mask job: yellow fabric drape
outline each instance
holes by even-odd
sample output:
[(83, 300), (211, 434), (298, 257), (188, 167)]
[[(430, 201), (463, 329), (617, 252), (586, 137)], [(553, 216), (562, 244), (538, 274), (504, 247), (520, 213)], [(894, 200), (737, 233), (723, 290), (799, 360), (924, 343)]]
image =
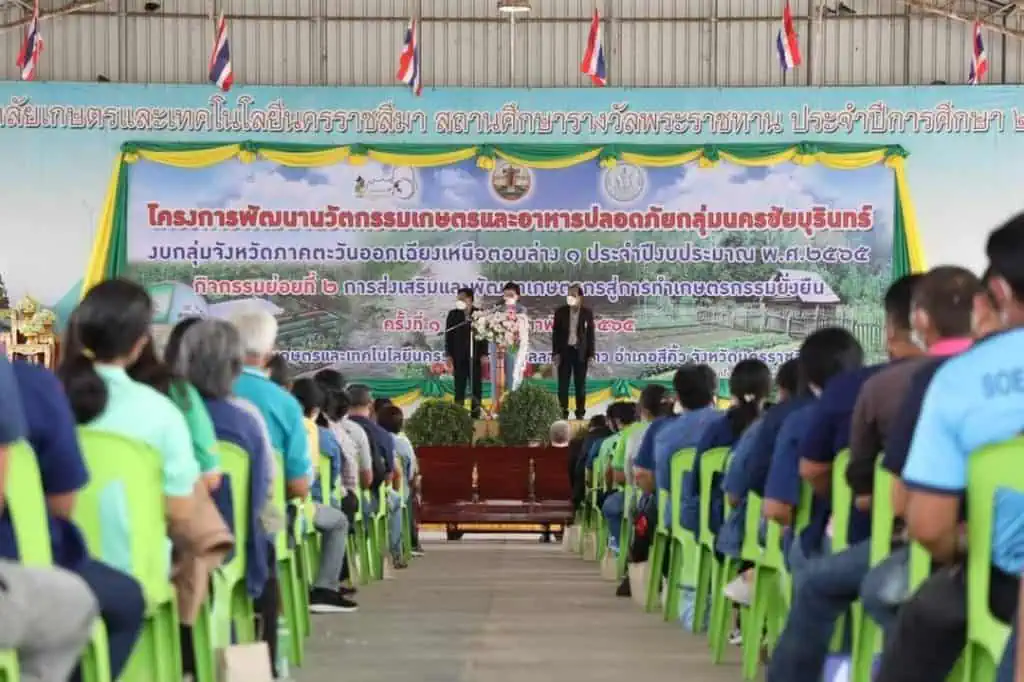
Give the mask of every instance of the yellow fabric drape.
[(734, 155), (724, 151), (719, 152), (720, 159), (736, 165), (747, 167), (762, 167), (775, 165), (790, 161), (796, 156), (797, 150), (796, 146), (782, 152), (762, 157), (748, 158)]
[(114, 167), (102, 207), (85, 274), (79, 294), (81, 298), (94, 286), (105, 278), (106, 272), (106, 267), (113, 230), (114, 214), (120, 175), (123, 171), (124, 155), (119, 153), (115, 161)]
[(153, 162), (180, 168), (200, 168), (219, 164), (238, 156), (241, 151), (241, 145), (234, 144), (202, 150), (182, 151), (155, 151), (140, 149), (137, 153), (140, 158)]
[(577, 155), (558, 159), (553, 159), (534, 161), (530, 161), (504, 152), (499, 149), (495, 150), (496, 155), (508, 162), (517, 165), (540, 169), (561, 169), (566, 168), (590, 161), (598, 157), (603, 148), (598, 147)]
[(839, 154), (820, 152), (814, 155), (817, 162), (828, 168), (839, 170), (857, 170), (876, 165), (885, 161), (888, 151), (883, 149), (880, 150)]
[(621, 157), (624, 162), (644, 167), (659, 168), (669, 167), (683, 165), (698, 160), (702, 155), (703, 151), (699, 149), (682, 154), (666, 156), (659, 156), (642, 154), (631, 152), (622, 152)]
[(474, 146), (447, 152), (435, 154), (405, 154), (377, 151), (370, 149), (367, 154), (371, 159), (387, 165), (412, 167), (433, 167), (454, 164), (473, 158), (478, 153), (478, 148)]
[(897, 190), (903, 211), (903, 224), (909, 256), (911, 271), (917, 273), (923, 272), (927, 269), (923, 245), (918, 227), (916, 214), (906, 177), (904, 157), (893, 156), (886, 160), (887, 166), (893, 170), (895, 177)]
[(343, 162), (350, 154), (350, 148), (346, 146), (316, 151), (293, 152), (267, 149), (259, 150), (259, 156), (269, 161), (288, 167), (319, 167), (337, 164)]

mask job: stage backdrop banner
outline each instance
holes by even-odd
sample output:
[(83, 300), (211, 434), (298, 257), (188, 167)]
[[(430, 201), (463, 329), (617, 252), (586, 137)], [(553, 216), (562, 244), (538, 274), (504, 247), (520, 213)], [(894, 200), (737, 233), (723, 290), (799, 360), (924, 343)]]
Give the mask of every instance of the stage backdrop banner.
[(707, 362), (723, 375), (740, 359), (757, 356), (774, 367), (790, 357), (811, 330), (835, 324), (853, 330), (871, 357), (882, 358), (885, 340), (879, 302), (891, 278), (923, 266), (904, 174), (904, 150), (897, 146), (810, 143), (711, 145), (353, 145), (338, 147), (247, 142), (239, 144), (125, 143), (112, 177), (85, 284), (123, 272), (151, 287), (161, 325), (188, 315), (228, 315), (239, 305), (262, 304), (279, 317), (281, 351), (303, 371), (332, 365), (354, 378), (397, 384), (385, 393), (415, 398), (450, 392), (450, 383), (436, 379), (443, 369), (443, 323), (459, 287), (472, 286), (482, 306), (498, 303), (505, 281), (518, 282), (531, 319), (531, 375), (549, 373), (551, 318), (572, 283), (580, 282), (596, 317), (598, 356), (590, 389), (594, 399), (633, 396), (643, 378), (663, 380), (684, 361)]

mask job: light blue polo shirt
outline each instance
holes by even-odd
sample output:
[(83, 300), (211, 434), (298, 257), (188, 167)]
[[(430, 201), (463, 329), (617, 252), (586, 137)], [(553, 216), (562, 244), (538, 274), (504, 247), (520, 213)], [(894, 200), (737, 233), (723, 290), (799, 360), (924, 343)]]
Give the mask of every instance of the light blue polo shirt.
[[(1015, 437), (1024, 431), (1024, 329), (1013, 329), (987, 337), (962, 354), (946, 360), (938, 370), (927, 389), (902, 476), (909, 487), (961, 495), (967, 487), (968, 456), (979, 448)], [(997, 499), (993, 543), (993, 563), (1005, 572), (1019, 574), (1024, 568), (1021, 549), (1024, 544), (1024, 529), (1019, 521), (1024, 499), (1018, 494), (1002, 491)]]
[(122, 367), (97, 363), (94, 368), (106, 385), (108, 394), (106, 406), (99, 416), (87, 424), (88, 428), (115, 433), (147, 444), (159, 452), (163, 465), (163, 492), (170, 497), (185, 497), (191, 495), (199, 475), (199, 467), (194, 453), (190, 432), (181, 411), (169, 398), (151, 387), (131, 379)]
[(292, 395), (269, 379), (260, 368), (246, 366), (234, 384), (234, 394), (254, 404), (263, 416), (266, 424), (273, 449), (283, 455), (285, 479), (290, 481), (310, 477), (312, 465), (309, 455), (308, 443), (301, 407), (296, 399)]

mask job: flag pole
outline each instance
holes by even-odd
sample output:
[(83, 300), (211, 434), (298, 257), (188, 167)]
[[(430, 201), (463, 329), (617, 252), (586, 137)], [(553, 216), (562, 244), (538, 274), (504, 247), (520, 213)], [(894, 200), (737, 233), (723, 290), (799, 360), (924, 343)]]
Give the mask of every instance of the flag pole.
[(514, 87), (516, 57), (515, 20), (515, 12), (509, 12), (509, 19), (510, 51), (510, 58), (509, 62), (510, 66), (510, 76), (509, 87)]

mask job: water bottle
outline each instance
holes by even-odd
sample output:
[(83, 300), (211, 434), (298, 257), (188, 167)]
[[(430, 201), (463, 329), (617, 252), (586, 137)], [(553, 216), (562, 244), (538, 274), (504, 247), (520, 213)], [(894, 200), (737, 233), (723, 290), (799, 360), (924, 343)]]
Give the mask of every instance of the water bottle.
[(290, 644), (291, 634), (286, 619), (280, 614), (277, 620), (277, 655), (276, 660), (277, 676), (277, 680), (286, 680), (290, 679), (289, 663), (288, 653), (290, 650)]

